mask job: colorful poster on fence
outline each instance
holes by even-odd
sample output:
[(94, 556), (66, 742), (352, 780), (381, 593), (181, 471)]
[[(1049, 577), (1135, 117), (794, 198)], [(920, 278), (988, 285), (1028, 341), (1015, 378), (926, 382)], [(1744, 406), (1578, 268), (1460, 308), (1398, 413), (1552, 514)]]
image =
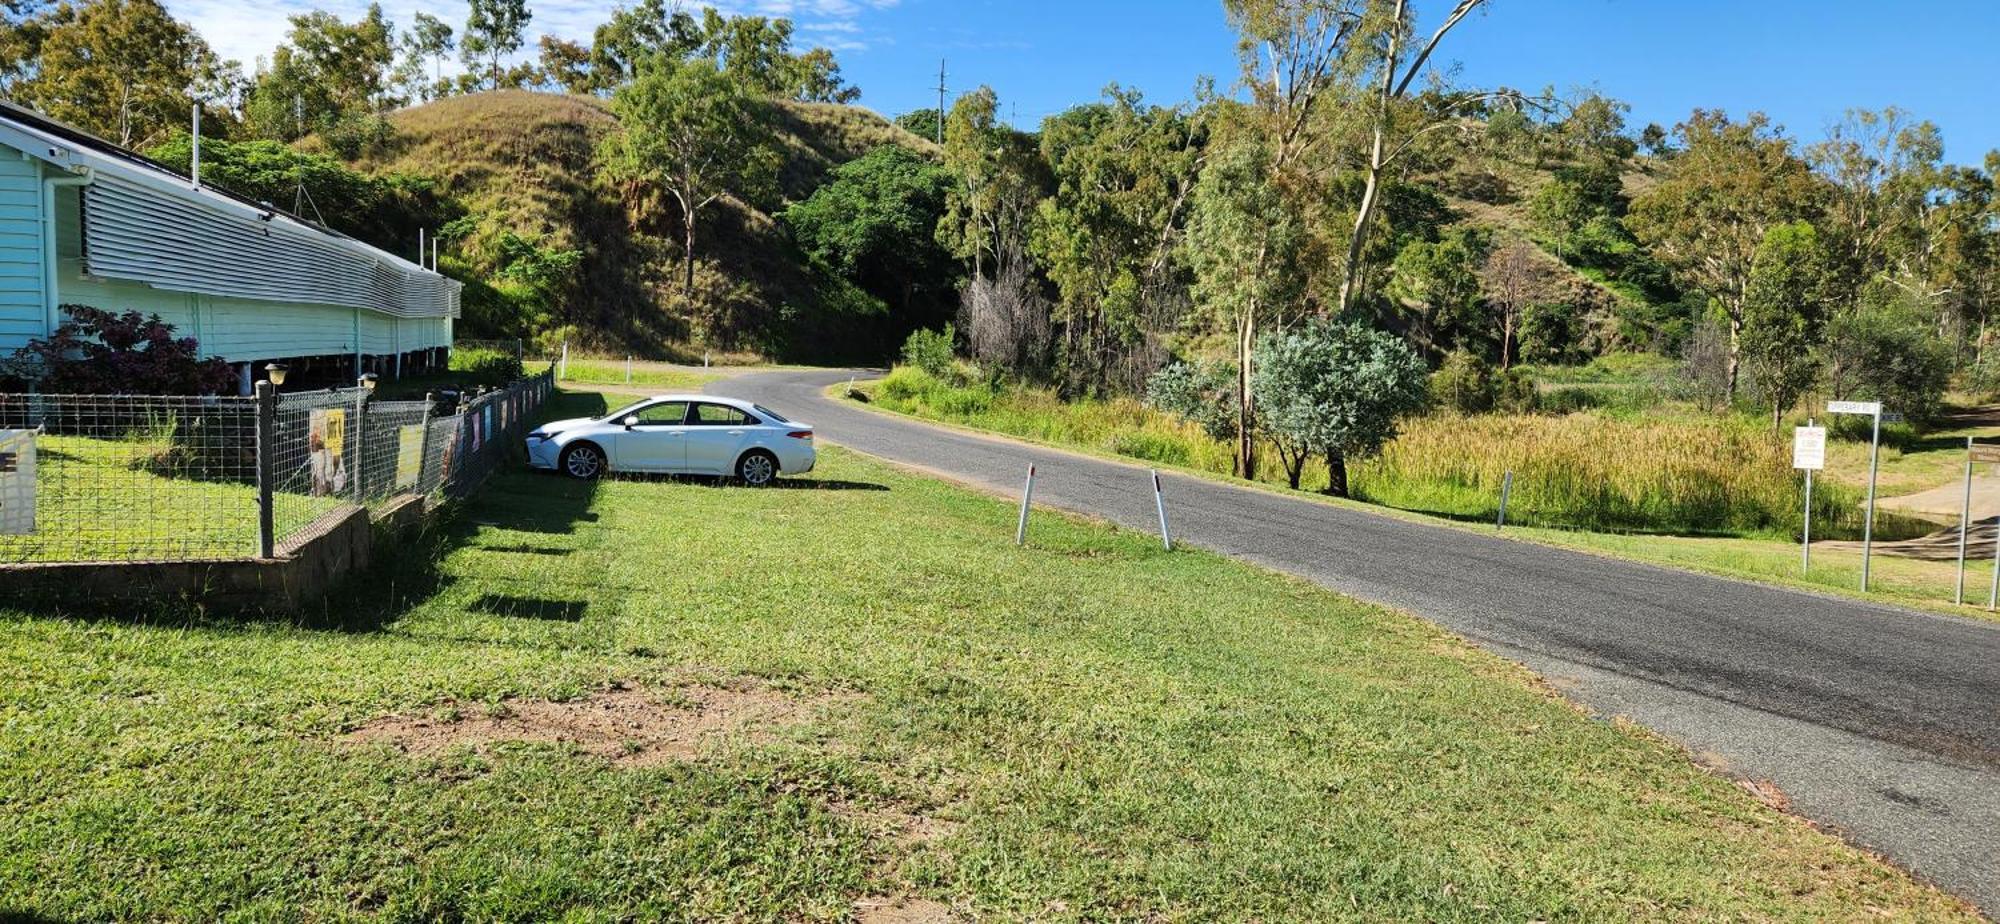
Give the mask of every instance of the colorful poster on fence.
[(398, 432), (398, 448), (395, 487), (401, 490), (414, 490), (418, 483), (423, 461), (424, 425), (418, 424), (401, 427)]
[(454, 461), (457, 451), (458, 438), (456, 428), (454, 428), (454, 434), (452, 438), (444, 442), (442, 454), (439, 465), (438, 483), (441, 486), (450, 484)]
[(35, 532), (36, 430), (0, 430), (0, 535), (26, 535)]
[(345, 430), (345, 409), (313, 409), (309, 415), (308, 449), (311, 484), (310, 493), (315, 496), (327, 496), (337, 494), (344, 490), (346, 478), (343, 455)]

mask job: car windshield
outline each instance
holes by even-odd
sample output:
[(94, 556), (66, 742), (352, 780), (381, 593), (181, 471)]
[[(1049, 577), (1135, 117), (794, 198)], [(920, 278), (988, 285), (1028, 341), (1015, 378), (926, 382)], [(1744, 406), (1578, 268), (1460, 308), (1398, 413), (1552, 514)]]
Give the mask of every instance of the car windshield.
[(752, 404), (753, 408), (762, 415), (775, 421), (782, 423), (790, 423), (788, 419), (774, 411), (761, 405)]

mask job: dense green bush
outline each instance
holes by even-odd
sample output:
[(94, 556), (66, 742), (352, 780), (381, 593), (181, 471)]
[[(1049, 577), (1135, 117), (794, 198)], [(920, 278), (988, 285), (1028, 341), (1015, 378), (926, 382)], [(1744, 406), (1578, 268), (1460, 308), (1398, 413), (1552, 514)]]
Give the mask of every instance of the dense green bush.
[(1220, 363), (1195, 364), (1182, 362), (1172, 364), (1158, 371), (1149, 379), (1146, 392), (1146, 403), (1153, 408), (1194, 424), (1214, 440), (1231, 439), (1235, 434), (1238, 421), (1236, 369), (1231, 365)]
[(1432, 398), (1438, 406), (1455, 410), (1464, 414), (1484, 413), (1493, 409), (1497, 401), (1497, 393), (1491, 366), (1484, 357), (1462, 348), (1449, 353), (1431, 377)]
[(454, 349), (451, 355), (450, 370), (483, 384), (501, 385), (523, 378), (523, 366), (518, 356), (510, 352), (482, 349)]
[(954, 359), (955, 328), (948, 323), (941, 331), (919, 330), (912, 332), (903, 345), (901, 355), (904, 363), (915, 367), (936, 378), (947, 378), (952, 370)]
[(1937, 336), (1924, 320), (1891, 308), (1867, 308), (1838, 317), (1829, 324), (1824, 349), (1829, 360), (1827, 372), (1829, 396), (1837, 399), (1875, 400), (1917, 422), (1933, 419), (1939, 410), (1951, 376), (1954, 359), (1950, 345)]

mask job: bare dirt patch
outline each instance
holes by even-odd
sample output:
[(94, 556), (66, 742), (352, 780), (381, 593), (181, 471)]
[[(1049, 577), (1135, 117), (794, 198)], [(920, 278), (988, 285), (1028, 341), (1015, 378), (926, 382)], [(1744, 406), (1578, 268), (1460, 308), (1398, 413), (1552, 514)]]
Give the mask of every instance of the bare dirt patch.
[(955, 920), (949, 907), (936, 901), (912, 897), (896, 898), (871, 897), (858, 900), (854, 905), (857, 918), (862, 924), (942, 924)]
[(864, 805), (847, 801), (838, 801), (829, 806), (834, 813), (865, 828), (873, 839), (906, 852), (946, 838), (957, 832), (961, 825), (957, 822), (928, 814), (912, 806), (896, 803), (875, 803)]
[(846, 697), (830, 694), (801, 698), (752, 683), (727, 686), (693, 686), (657, 691), (618, 687), (572, 701), (507, 700), (495, 706), (480, 704), (446, 706), (425, 715), (396, 715), (374, 720), (344, 736), (343, 741), (355, 745), (388, 744), (407, 754), (423, 756), (467, 746), (482, 752), (498, 742), (522, 742), (565, 745), (623, 766), (649, 766), (694, 759), (713, 744), (730, 739), (755, 741), (780, 728), (806, 721), (817, 711)]

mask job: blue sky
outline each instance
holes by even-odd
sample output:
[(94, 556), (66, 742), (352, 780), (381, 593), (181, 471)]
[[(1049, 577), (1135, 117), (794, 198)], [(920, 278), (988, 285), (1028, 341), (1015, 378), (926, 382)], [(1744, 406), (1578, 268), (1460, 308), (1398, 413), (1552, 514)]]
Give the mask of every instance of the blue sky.
[[(1462, 84), (1530, 89), (1592, 86), (1632, 104), (1631, 122), (1673, 124), (1697, 106), (1766, 111), (1797, 137), (1814, 139), (1848, 107), (1900, 106), (1941, 126), (1950, 160), (1975, 164), (2000, 143), (2000, 108), (1992, 105), (1989, 84), (2000, 56), (2000, 10), (1992, 0), (1920, 0), (1895, 4), (1837, 0), (1495, 0), (1490, 12), (1470, 18), (1453, 33), (1440, 58)], [(938, 60), (943, 57), (953, 92), (991, 84), (1025, 128), (1051, 112), (1091, 98), (1114, 79), (1162, 102), (1188, 98), (1199, 75), (1235, 79), (1234, 41), (1217, 0), (738, 0), (720, 5), (733, 11), (788, 16), (799, 24), (802, 41), (836, 49), (849, 79), (864, 90), (863, 104), (889, 115), (934, 104)], [(176, 14), (193, 22), (224, 55), (248, 62), (274, 45), (284, 32), (281, 12), (320, 7), (356, 18), (367, 0), (277, 0), (250, 17), (240, 0), (166, 0)], [(585, 39), (614, 5), (610, 0), (530, 0), (534, 31)], [(401, 24), (418, 8), (461, 23), (463, 0), (383, 0), (384, 9)], [(1437, 18), (1448, 0), (1417, 0), (1421, 12)]]

